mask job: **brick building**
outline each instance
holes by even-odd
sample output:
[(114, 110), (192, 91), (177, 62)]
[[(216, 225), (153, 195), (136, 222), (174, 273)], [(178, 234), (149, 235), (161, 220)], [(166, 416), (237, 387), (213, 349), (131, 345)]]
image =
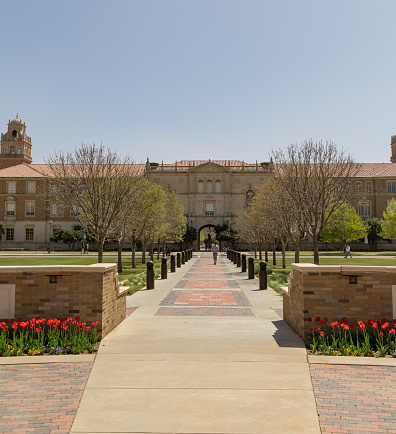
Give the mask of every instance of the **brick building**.
[[(48, 170), (46, 164), (33, 164), (31, 156), (31, 138), (26, 135), (26, 125), (17, 117), (8, 123), (8, 131), (1, 135), (0, 176), (0, 220), (6, 231), (3, 237), (2, 248), (24, 248), (29, 250), (42, 249), (48, 247), (50, 236), (60, 228), (69, 228), (78, 223), (75, 217), (74, 210), (65, 208), (62, 204), (54, 201), (48, 205), (39, 191)], [(137, 165), (138, 172), (143, 176), (148, 176), (153, 180), (169, 186), (175, 190), (182, 205), (189, 225), (195, 227), (198, 231), (226, 222), (230, 223), (240, 207), (251, 200), (258, 185), (274, 175), (274, 167), (270, 162), (248, 164), (242, 161), (232, 160), (213, 161), (209, 160), (196, 161), (179, 161), (171, 164), (157, 163), (147, 161), (146, 165)], [(396, 135), (391, 138), (391, 163), (363, 163), (359, 172), (349, 186), (355, 198), (352, 202), (361, 218), (381, 217), (388, 204), (396, 194)]]

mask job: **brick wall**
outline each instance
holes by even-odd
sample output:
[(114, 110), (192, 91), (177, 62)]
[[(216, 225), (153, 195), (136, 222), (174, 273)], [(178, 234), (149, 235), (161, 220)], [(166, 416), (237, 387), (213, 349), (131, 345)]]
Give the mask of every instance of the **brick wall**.
[(284, 293), (283, 307), (285, 321), (299, 334), (306, 335), (313, 324), (308, 322), (306, 318), (327, 317), (329, 322), (338, 321), (343, 317), (348, 318), (348, 323), (355, 323), (359, 320), (365, 321), (372, 319), (378, 320), (384, 317), (391, 321), (396, 315), (393, 306), (392, 292), (396, 295), (396, 267), (333, 266), (317, 266), (310, 264), (293, 264), (288, 291)]
[[(14, 288), (15, 298), (14, 319), (19, 317), (24, 320), (39, 316), (46, 319), (58, 317), (65, 318), (79, 316), (88, 324), (98, 320), (98, 330), (104, 336), (116, 327), (126, 316), (126, 292), (118, 284), (118, 278), (115, 264), (95, 264), (88, 266), (41, 266), (19, 267), (0, 267), (0, 288)], [(0, 318), (1, 321), (8, 318)]]

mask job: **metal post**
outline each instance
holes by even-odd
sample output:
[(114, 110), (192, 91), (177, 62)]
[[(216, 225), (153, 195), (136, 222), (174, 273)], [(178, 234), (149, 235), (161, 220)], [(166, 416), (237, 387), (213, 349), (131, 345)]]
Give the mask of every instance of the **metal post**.
[(241, 256), (241, 272), (246, 272), (246, 256), (247, 255), (243, 254)]
[(182, 251), (181, 254), (181, 262), (183, 266), (185, 263), (185, 251)]
[(167, 258), (165, 257), (162, 258), (161, 267), (161, 279), (167, 279)]
[(254, 259), (253, 257), (249, 257), (248, 260), (248, 279), (254, 279)]
[(148, 289), (154, 289), (154, 282), (155, 278), (154, 269), (154, 262), (152, 261), (148, 261), (147, 264), (146, 283), (147, 290)]
[(233, 256), (233, 263), (236, 264), (237, 264), (237, 252), (236, 251), (232, 252), (234, 253)]
[(177, 254), (177, 268), (180, 268), (181, 266), (181, 254), (179, 251)]
[(241, 265), (241, 253), (239, 252), (237, 252), (236, 259), (236, 263), (237, 267), (240, 267)]
[(262, 290), (267, 289), (267, 264), (265, 261), (261, 261), (260, 263), (259, 282), (259, 289)]
[(176, 271), (175, 257), (176, 256), (172, 254), (170, 257), (171, 259), (171, 270), (169, 271), (174, 272)]
[(226, 251), (226, 256), (228, 260), (229, 258), (229, 254), (230, 250), (228, 248)]

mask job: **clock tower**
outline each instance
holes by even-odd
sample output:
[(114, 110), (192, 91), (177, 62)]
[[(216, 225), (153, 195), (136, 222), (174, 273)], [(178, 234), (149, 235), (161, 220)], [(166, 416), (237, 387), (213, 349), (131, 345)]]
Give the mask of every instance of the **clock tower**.
[(8, 129), (7, 133), (1, 135), (0, 150), (1, 148), (0, 161), (0, 169), (24, 163), (31, 164), (32, 160), (31, 155), (31, 138), (26, 135), (26, 125), (19, 119), (17, 114), (16, 118), (8, 122)]

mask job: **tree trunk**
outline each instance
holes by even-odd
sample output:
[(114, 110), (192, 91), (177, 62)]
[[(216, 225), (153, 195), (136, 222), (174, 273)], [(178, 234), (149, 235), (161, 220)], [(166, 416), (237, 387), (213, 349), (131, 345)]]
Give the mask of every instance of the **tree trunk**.
[(160, 247), (159, 249), (160, 245), (160, 241), (158, 239), (157, 242), (157, 258), (159, 261), (160, 257)]
[(314, 263), (315, 265), (319, 265), (319, 257), (318, 246), (318, 242), (316, 237), (313, 237), (313, 245), (314, 259)]
[(154, 241), (152, 240), (150, 244), (150, 256), (152, 262), (154, 259)]
[(273, 259), (272, 261), (274, 266), (276, 266), (276, 245), (274, 241), (273, 246)]
[(255, 244), (254, 247), (254, 256), (257, 260), (257, 244)]
[(295, 251), (295, 263), (299, 263), (300, 262), (299, 259), (300, 245), (296, 243), (295, 245), (294, 243)]
[(136, 241), (134, 241), (136, 240), (132, 241), (132, 268), (136, 268)]
[(103, 255), (104, 245), (104, 241), (99, 241), (97, 245), (98, 245), (98, 263), (103, 263)]
[(259, 259), (261, 262), (262, 258), (262, 248), (261, 244), (258, 244), (259, 252)]
[(166, 254), (165, 252), (166, 242), (165, 239), (162, 243), (162, 255), (164, 258)]
[(265, 250), (265, 262), (269, 263), (268, 262), (268, 246), (266, 243)]
[(142, 264), (146, 264), (146, 241), (145, 239), (142, 243)]
[(286, 244), (282, 239), (282, 268), (286, 269), (286, 246), (287, 242)]
[(122, 261), (122, 245), (118, 244), (117, 247), (118, 252), (118, 256), (117, 269), (118, 273), (122, 273), (123, 268)]

